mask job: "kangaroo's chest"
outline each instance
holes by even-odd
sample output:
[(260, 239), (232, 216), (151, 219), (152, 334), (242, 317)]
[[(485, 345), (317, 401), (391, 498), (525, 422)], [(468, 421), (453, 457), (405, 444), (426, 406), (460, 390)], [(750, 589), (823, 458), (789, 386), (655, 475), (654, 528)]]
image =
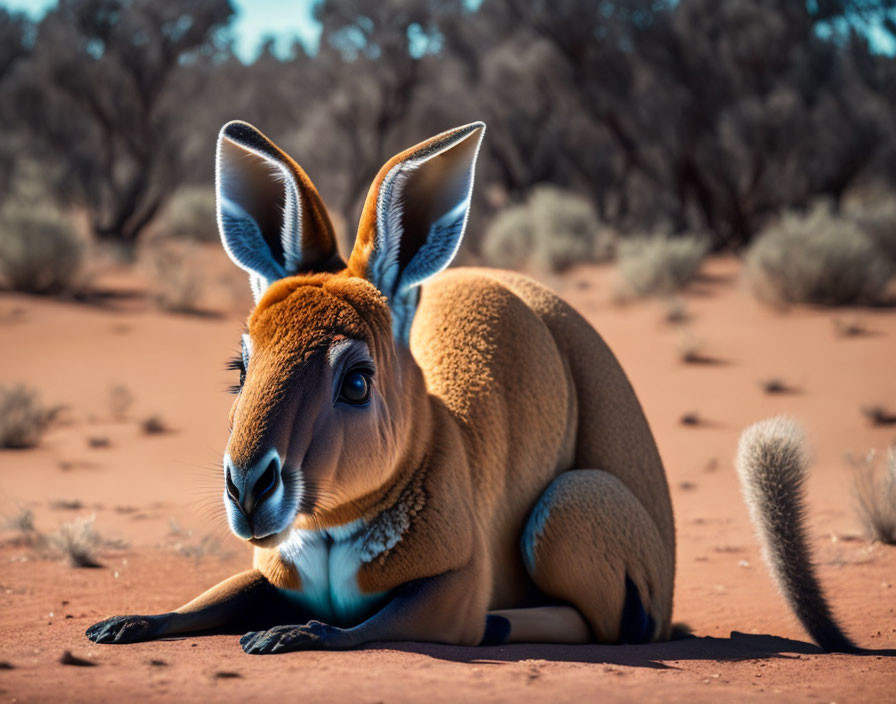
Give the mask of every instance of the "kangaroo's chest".
[(387, 596), (386, 592), (363, 592), (358, 583), (358, 574), (363, 565), (375, 556), (371, 552), (364, 527), (358, 523), (320, 531), (294, 530), (289, 539), (280, 546), (281, 559), (296, 570), (301, 580), (301, 590), (287, 590), (288, 594), (315, 618), (331, 623), (350, 624), (358, 623), (371, 615)]

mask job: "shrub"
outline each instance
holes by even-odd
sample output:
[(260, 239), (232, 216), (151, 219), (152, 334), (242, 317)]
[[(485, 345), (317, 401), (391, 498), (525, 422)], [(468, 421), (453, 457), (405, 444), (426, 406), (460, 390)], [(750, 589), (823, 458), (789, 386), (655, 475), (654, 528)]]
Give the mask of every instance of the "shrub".
[(215, 193), (213, 188), (206, 186), (189, 186), (180, 189), (171, 199), (166, 207), (160, 222), (160, 228), (163, 234), (171, 237), (210, 242), (217, 241), (219, 236), (216, 219)]
[(140, 424), (141, 429), (144, 434), (151, 435), (163, 434), (169, 431), (168, 427), (160, 415), (154, 414), (144, 419)]
[(117, 422), (121, 422), (127, 418), (128, 413), (134, 402), (134, 396), (128, 387), (123, 384), (116, 384), (109, 387), (107, 394), (107, 399), (110, 412), (112, 419)]
[(834, 215), (826, 204), (818, 204), (806, 214), (788, 213), (763, 231), (747, 252), (745, 270), (747, 278), (756, 296), (763, 300), (776, 303), (806, 302), (825, 305), (866, 304), (879, 302), (883, 299), (888, 282), (893, 273), (893, 266), (872, 241), (852, 220)]
[(182, 313), (200, 313), (199, 300), (206, 286), (200, 269), (195, 260), (193, 246), (180, 244), (170, 241), (156, 241), (151, 248), (144, 248), (142, 257), (153, 277), (153, 297), (159, 307), (166, 311)]
[(618, 246), (618, 264), (623, 293), (637, 297), (658, 295), (667, 296), (682, 288), (695, 277), (709, 249), (709, 242), (700, 236), (688, 234), (677, 236), (658, 235), (623, 240)]
[(42, 436), (54, 419), (58, 412), (59, 408), (47, 408), (40, 403), (38, 393), (21, 385), (10, 387), (0, 387), (0, 448), (13, 449), (25, 449), (37, 446)]
[(529, 198), (528, 208), (532, 222), (532, 250), (530, 260), (536, 267), (546, 271), (561, 271), (579, 262), (602, 261), (612, 258), (615, 245), (613, 231), (602, 225), (592, 204), (584, 197), (550, 185), (544, 185), (534, 188)]
[(7, 287), (25, 293), (48, 295), (77, 292), (84, 282), (83, 277), (85, 258), (84, 244), (69, 221), (59, 212), (46, 206), (23, 203), (8, 203), (0, 214), (0, 273)]
[(881, 199), (870, 205), (861, 208), (855, 207), (851, 215), (854, 222), (863, 230), (882, 253), (888, 257), (890, 261), (896, 264), (896, 199), (892, 198)]
[(559, 272), (578, 262), (602, 261), (612, 257), (615, 241), (615, 232), (601, 223), (592, 205), (586, 198), (555, 186), (542, 185), (533, 189), (526, 203), (505, 208), (494, 217), (483, 238), (481, 249), (483, 257), (488, 264), (501, 267), (518, 268), (532, 267), (546, 271)]
[(509, 206), (498, 212), (491, 222), (483, 238), (481, 248), (482, 254), (487, 263), (493, 266), (504, 268), (524, 268), (531, 254), (533, 237), (533, 229), (528, 208), (524, 205)]
[(869, 453), (863, 460), (850, 459), (855, 469), (853, 488), (856, 513), (870, 538), (891, 545), (896, 545), (896, 446), (891, 446), (888, 450), (882, 470), (878, 472), (878, 463), (874, 452)]
[(100, 536), (93, 527), (95, 516), (78, 518), (71, 522), (62, 524), (54, 535), (49, 536), (50, 542), (55, 547), (66, 557), (72, 567), (101, 567), (96, 557), (96, 552), (103, 542)]

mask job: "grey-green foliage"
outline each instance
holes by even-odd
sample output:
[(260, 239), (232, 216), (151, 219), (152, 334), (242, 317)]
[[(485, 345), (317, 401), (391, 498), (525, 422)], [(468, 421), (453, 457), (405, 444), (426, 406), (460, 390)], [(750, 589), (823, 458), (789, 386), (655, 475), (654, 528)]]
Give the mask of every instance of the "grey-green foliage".
[(217, 241), (218, 234), (214, 188), (207, 186), (189, 186), (180, 189), (169, 202), (161, 219), (161, 231), (163, 235), (190, 240), (207, 241)]
[(829, 204), (817, 203), (806, 213), (788, 212), (766, 228), (747, 252), (745, 270), (747, 278), (756, 296), (762, 300), (778, 303), (805, 302), (825, 305), (870, 304), (880, 302), (884, 297), (888, 282), (894, 271), (894, 265), (871, 238), (853, 220), (833, 213)]
[(864, 206), (854, 208), (851, 217), (868, 236), (880, 251), (896, 265), (896, 198), (890, 197)]
[(856, 512), (870, 538), (891, 545), (896, 545), (896, 444), (888, 449), (880, 469), (874, 452), (869, 453), (861, 460), (849, 458), (855, 469), (853, 488)]
[(602, 261), (612, 257), (615, 244), (615, 233), (601, 222), (592, 204), (581, 195), (551, 185), (541, 185), (533, 189), (525, 203), (505, 208), (494, 217), (482, 240), (481, 251), (484, 259), (490, 265), (508, 268), (531, 268), (559, 272), (576, 263)]
[(52, 295), (76, 292), (84, 282), (85, 246), (69, 219), (62, 213), (48, 205), (17, 200), (7, 202), (0, 213), (0, 274), (6, 287), (26, 293)]
[(626, 239), (619, 243), (617, 258), (623, 294), (637, 297), (670, 295), (684, 286), (694, 278), (709, 250), (709, 242), (699, 235), (683, 234), (675, 236), (658, 234), (649, 236)]

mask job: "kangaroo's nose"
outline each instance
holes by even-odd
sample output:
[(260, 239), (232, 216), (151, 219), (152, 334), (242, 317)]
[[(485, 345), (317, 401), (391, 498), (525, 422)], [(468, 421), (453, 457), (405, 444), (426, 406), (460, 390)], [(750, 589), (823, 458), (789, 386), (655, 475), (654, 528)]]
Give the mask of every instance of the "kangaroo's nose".
[(247, 517), (251, 517), (252, 513), (260, 504), (273, 495), (281, 481), (281, 464), (278, 452), (272, 449), (261, 458), (257, 463), (246, 469), (238, 469), (228, 456), (225, 461), (225, 473), (226, 493), (231, 500), (236, 503)]

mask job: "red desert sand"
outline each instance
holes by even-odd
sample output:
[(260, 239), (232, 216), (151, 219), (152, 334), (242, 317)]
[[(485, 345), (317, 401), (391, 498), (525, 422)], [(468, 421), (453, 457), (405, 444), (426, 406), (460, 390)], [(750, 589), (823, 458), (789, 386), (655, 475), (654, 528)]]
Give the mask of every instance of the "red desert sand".
[[(227, 433), (228, 387), (234, 381), (224, 362), (236, 351), (245, 308), (217, 316), (175, 315), (156, 311), (143, 295), (100, 297), (84, 304), (9, 295), (0, 296), (0, 384), (25, 383), (39, 390), (46, 403), (66, 408), (38, 449), (0, 452), (0, 511), (6, 519), (31, 509), (37, 532), (51, 535), (60, 524), (91, 515), (104, 542), (96, 552), (102, 568), (75, 569), (46, 547), (25, 545), (21, 534), (5, 526), (0, 554), (0, 693), (5, 701), (268, 701), (339, 702), (699, 701), (772, 699), (793, 702), (896, 701), (896, 658), (878, 654), (856, 656), (819, 653), (776, 592), (761, 560), (732, 465), (738, 434), (750, 422), (785, 411), (806, 425), (816, 457), (808, 487), (808, 526), (820, 576), (840, 620), (857, 643), (872, 649), (896, 649), (896, 548), (867, 541), (852, 510), (852, 471), (843, 456), (896, 442), (896, 426), (873, 426), (859, 410), (864, 406), (896, 403), (896, 310), (834, 311), (802, 307), (780, 312), (760, 305), (743, 289), (738, 262), (723, 257), (709, 262), (700, 281), (685, 293), (687, 335), (702, 342), (702, 364), (681, 361), (682, 329), (665, 321), (665, 303), (645, 302), (619, 307), (610, 303), (615, 272), (607, 268), (581, 268), (548, 283), (558, 289), (604, 336), (626, 369), (646, 411), (666, 466), (675, 511), (678, 549), (674, 619), (692, 626), (693, 639), (637, 646), (564, 646), (538, 645), (468, 648), (412, 643), (376, 644), (354, 652), (309, 652), (272, 656), (246, 656), (233, 635), (194, 637), (124, 646), (94, 645), (83, 636), (87, 626), (110, 615), (169, 611), (230, 574), (250, 567), (250, 550), (226, 531), (219, 464)], [(123, 383), (134, 397), (124, 419), (113, 420), (108, 389)], [(834, 320), (860, 315), (867, 335), (837, 336)], [(759, 381), (777, 377), (796, 390), (793, 394), (764, 394)], [(130, 274), (99, 279), (100, 286), (140, 290)], [(158, 413), (169, 432), (146, 434), (141, 420)], [(207, 253), (215, 270), (224, 270), (223, 253)]]

